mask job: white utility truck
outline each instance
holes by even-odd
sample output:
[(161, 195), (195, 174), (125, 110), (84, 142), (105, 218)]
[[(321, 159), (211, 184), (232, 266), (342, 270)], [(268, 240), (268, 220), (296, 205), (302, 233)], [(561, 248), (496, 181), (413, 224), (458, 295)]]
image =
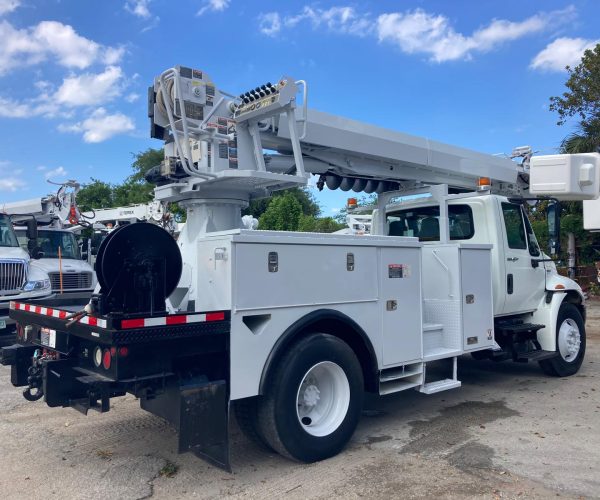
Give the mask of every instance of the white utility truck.
[(56, 294), (55, 304), (70, 302), (74, 300), (89, 300), (96, 284), (95, 274), (93, 269), (87, 261), (87, 255), (82, 255), (75, 233), (80, 232), (88, 223), (77, 208), (76, 197), (81, 185), (74, 181), (68, 181), (60, 184), (57, 193), (37, 198), (5, 204), (2, 208), (6, 213), (11, 215), (17, 237), (21, 246), (26, 249), (30, 245), (27, 235), (27, 229), (21, 225), (34, 219), (38, 226), (35, 244), (36, 250), (42, 256), (36, 262), (36, 266), (48, 273), (52, 292)]
[[(28, 251), (20, 247), (9, 216), (0, 211), (0, 345), (14, 342), (15, 321), (9, 318), (9, 304), (11, 300), (28, 300), (44, 298), (48, 299), (51, 295), (51, 286), (48, 274), (39, 264), (39, 260), (32, 260)], [(28, 228), (28, 236), (35, 238), (35, 226), (30, 224)]]
[[(522, 164), (308, 109), (306, 83), (285, 77), (234, 96), (219, 89), (205, 72), (177, 65), (158, 76), (149, 92), (151, 136), (165, 141), (165, 160), (146, 177), (156, 184), (156, 201), (175, 202), (187, 209), (187, 221), (176, 242), (155, 224), (131, 224), (112, 232), (101, 245), (96, 265), (100, 289), (86, 309), (75, 313), (13, 302), (11, 314), (21, 325), (19, 343), (2, 350), (2, 363), (12, 366), (12, 384), (24, 386), (28, 399), (44, 398), (48, 405), (109, 411), (111, 398), (130, 392), (140, 398), (142, 408), (170, 420), (179, 431), (179, 451), (188, 451), (229, 469), (228, 421), (231, 402), (241, 427), (251, 437), (287, 457), (310, 463), (337, 454), (350, 439), (358, 422), (365, 390), (381, 395), (412, 389), (428, 394), (459, 387), (458, 358), (465, 353), (494, 360), (537, 361), (549, 375), (564, 376), (578, 372), (585, 353), (585, 305), (579, 285), (557, 274), (554, 264), (539, 248), (522, 205), (525, 199), (542, 195), (560, 199), (592, 199), (598, 196), (600, 154), (532, 157), (528, 149), (516, 152), (525, 158)], [(318, 186), (380, 195), (369, 236), (241, 230), (241, 211), (252, 199), (268, 196), (274, 191), (306, 184), (310, 174), (319, 175)], [(558, 240), (557, 203), (550, 203), (554, 249)], [(447, 368), (447, 376), (432, 378), (434, 363)]]

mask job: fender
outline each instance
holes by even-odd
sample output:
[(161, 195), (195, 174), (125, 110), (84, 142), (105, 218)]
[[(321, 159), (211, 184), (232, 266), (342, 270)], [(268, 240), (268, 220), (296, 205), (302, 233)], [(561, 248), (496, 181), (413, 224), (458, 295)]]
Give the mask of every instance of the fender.
[[(286, 329), (276, 342), (269, 354), (262, 371), (259, 388), (259, 394), (264, 394), (264, 390), (269, 373), (271, 369), (289, 346), (301, 335), (315, 332), (332, 334), (347, 342), (354, 351), (360, 361), (365, 379), (365, 388), (369, 391), (377, 391), (378, 360), (371, 342), (364, 330), (352, 319), (339, 311), (328, 309), (321, 309), (312, 312), (302, 317)], [(340, 330), (340, 326), (345, 327)]]
[(558, 314), (562, 303), (566, 301), (571, 302), (579, 306), (580, 311), (585, 323), (585, 309), (582, 295), (578, 294), (575, 288), (570, 290), (556, 290), (548, 291), (546, 295), (532, 316), (532, 322), (547, 325), (537, 332), (537, 338), (543, 350), (552, 351), (556, 351), (556, 326)]

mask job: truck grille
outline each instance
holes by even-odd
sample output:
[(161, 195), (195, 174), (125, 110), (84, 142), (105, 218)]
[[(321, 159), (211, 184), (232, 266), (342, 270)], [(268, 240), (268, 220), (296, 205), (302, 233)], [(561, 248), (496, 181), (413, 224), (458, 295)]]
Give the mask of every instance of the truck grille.
[(0, 295), (19, 294), (27, 279), (27, 267), (24, 260), (16, 259), (12, 260), (4, 259), (0, 261)]
[[(92, 287), (92, 274), (88, 272), (82, 273), (62, 273), (62, 285), (63, 290), (88, 289)], [(49, 273), (49, 279), (50, 277), (52, 291), (60, 291), (60, 274), (55, 272), (56, 273)]]

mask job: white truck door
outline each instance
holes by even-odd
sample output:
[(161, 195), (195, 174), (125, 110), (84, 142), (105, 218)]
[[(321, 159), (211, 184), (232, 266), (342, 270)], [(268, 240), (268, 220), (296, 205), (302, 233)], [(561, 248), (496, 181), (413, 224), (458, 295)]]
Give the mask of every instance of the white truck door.
[(382, 317), (383, 338), (382, 349), (383, 366), (388, 366), (408, 362), (419, 361), (422, 357), (422, 314), (421, 257), (420, 248), (416, 247), (401, 248), (386, 247), (381, 249), (380, 258), (381, 269), (380, 288), (380, 309)]
[(502, 315), (536, 310), (544, 294), (545, 288), (545, 268), (543, 264), (534, 267), (532, 260), (540, 259), (541, 255), (539, 247), (529, 223), (520, 205), (500, 200), (500, 209), (502, 221), (501, 225), (504, 229), (503, 241), (504, 251), (504, 280), (505, 302)]

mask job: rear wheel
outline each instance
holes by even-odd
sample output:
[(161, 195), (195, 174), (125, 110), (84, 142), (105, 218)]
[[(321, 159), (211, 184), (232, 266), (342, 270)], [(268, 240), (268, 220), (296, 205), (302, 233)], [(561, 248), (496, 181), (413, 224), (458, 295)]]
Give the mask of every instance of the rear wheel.
[(302, 462), (313, 462), (336, 455), (347, 443), (355, 430), (361, 413), (364, 387), (362, 370), (359, 362), (351, 348), (338, 338), (327, 334), (312, 334), (296, 343), (282, 358), (271, 375), (264, 398), (259, 401), (258, 412), (259, 432), (273, 449), (285, 456)]
[(260, 432), (258, 422), (258, 409), (260, 396), (247, 398), (234, 401), (233, 406), (236, 419), (241, 430), (247, 438), (262, 447), (269, 449), (271, 448)]
[(543, 371), (549, 375), (561, 377), (569, 376), (575, 374), (580, 368), (584, 358), (586, 346), (586, 338), (585, 325), (581, 314), (576, 306), (570, 303), (563, 303), (560, 308), (557, 320), (557, 334), (556, 338), (557, 348), (557, 356), (551, 359), (540, 361), (540, 365)]

